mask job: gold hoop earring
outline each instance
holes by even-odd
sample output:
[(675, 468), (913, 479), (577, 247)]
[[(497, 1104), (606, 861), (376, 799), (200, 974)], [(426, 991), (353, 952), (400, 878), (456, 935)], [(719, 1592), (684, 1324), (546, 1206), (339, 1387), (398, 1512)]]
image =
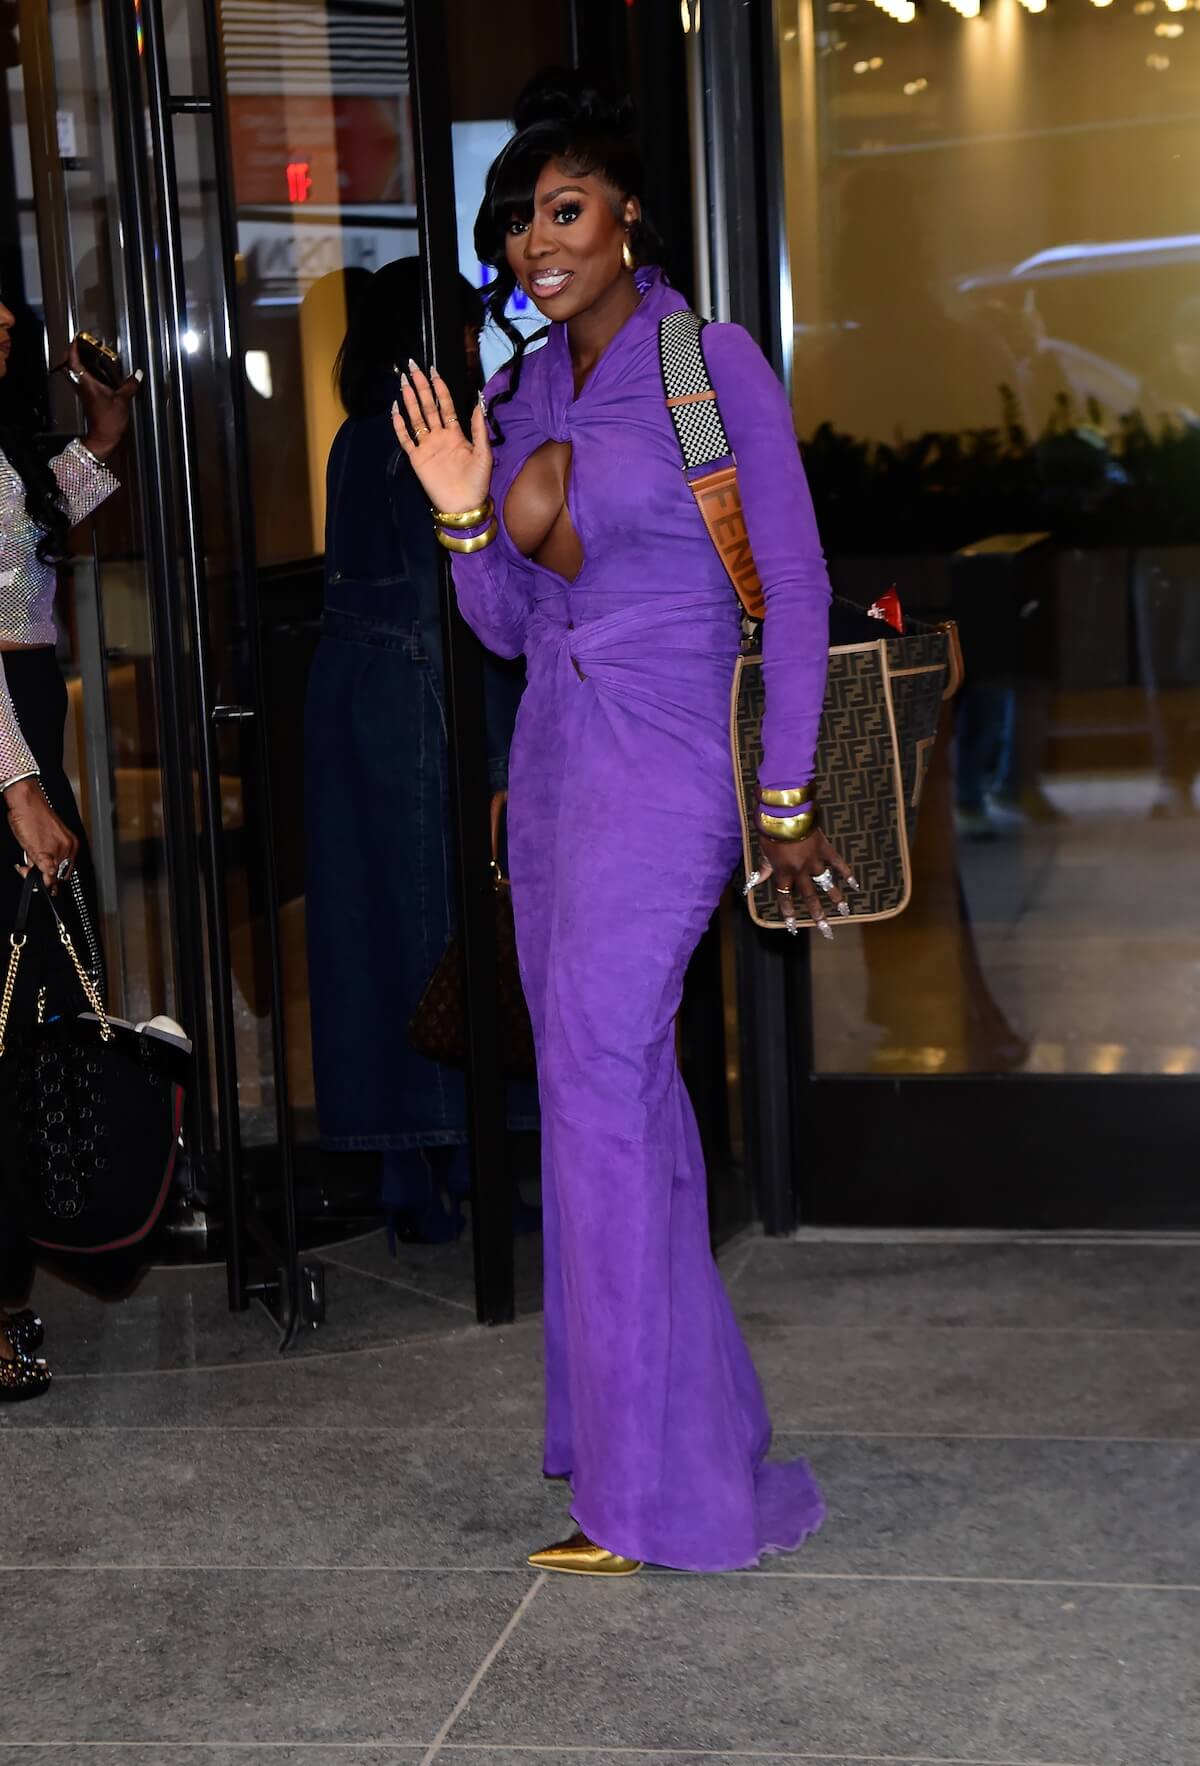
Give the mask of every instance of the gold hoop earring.
[(629, 272), (633, 272), (637, 266), (637, 261), (627, 238), (622, 245), (622, 260), (624, 268)]

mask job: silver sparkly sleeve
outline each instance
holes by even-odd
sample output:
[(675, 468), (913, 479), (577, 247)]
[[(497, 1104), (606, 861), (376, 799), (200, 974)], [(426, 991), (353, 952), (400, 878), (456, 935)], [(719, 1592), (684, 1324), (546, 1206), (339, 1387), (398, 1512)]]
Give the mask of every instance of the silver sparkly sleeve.
[(118, 486), (119, 482), (107, 466), (96, 461), (79, 441), (72, 441), (64, 451), (49, 462), (61, 492), (63, 506), (72, 527), (87, 518)]
[(39, 773), (38, 764), (22, 734), (2, 666), (0, 666), (0, 792), (18, 779)]

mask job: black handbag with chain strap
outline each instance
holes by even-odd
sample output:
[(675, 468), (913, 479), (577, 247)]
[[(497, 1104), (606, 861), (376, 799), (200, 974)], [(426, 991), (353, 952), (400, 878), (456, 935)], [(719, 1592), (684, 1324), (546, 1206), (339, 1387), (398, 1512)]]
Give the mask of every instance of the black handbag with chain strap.
[[(884, 920), (902, 912), (912, 895), (911, 854), (921, 793), (937, 731), (942, 701), (957, 692), (962, 680), (961, 654), (953, 624), (933, 627), (909, 619), (901, 636), (856, 605), (835, 598), (831, 611), (828, 673), (814, 766), (814, 791), (821, 828), (862, 886), (854, 901), (855, 922)], [(766, 608), (742, 510), (736, 464), (704, 356), (701, 319), (683, 309), (665, 316), (660, 327), (660, 357), (666, 396), (691, 491), (743, 608), (743, 649), (736, 666), (731, 705), (731, 741), (748, 878), (763, 869), (756, 813), (765, 698), (761, 662), (761, 624)], [(770, 877), (750, 889), (746, 900), (753, 920), (767, 929), (784, 929), (785, 917)]]
[[(97, 985), (84, 966), (54, 900), (34, 868), (26, 878), (10, 940), (0, 1005), (0, 1112), (5, 1134), (5, 1178), (28, 1238), (40, 1248), (54, 1252), (107, 1253), (143, 1242), (159, 1219), (170, 1188), (179, 1141), (191, 1045), (186, 1037), (152, 1023), (141, 1028), (108, 1016)], [(74, 974), (85, 1010), (77, 1016), (46, 1000), (44, 989), (23, 1012), (17, 1004), (17, 982), (34, 912), (43, 913)]]

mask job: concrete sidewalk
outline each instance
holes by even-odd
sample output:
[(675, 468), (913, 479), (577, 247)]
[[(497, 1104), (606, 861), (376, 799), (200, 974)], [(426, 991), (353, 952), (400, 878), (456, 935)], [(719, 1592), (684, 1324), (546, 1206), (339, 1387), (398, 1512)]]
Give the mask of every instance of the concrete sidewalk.
[[(826, 1530), (794, 1557), (724, 1578), (653, 1572), (612, 1584), (535, 1575), (522, 1554), (565, 1530), (564, 1492), (539, 1478), (540, 1323), (531, 1309), (515, 1327), (488, 1333), (473, 1324), (468, 1250), (405, 1248), (393, 1263), (377, 1235), (330, 1252), (328, 1327), (281, 1360), (262, 1314), (228, 1315), (220, 1270), (155, 1271), (130, 1301), (105, 1307), (46, 1280), (38, 1290), (57, 1382), (45, 1400), (0, 1409), (4, 1690), (0, 1698), (0, 1766), (422, 1766), (728, 1765), (762, 1759), (834, 1766), (1196, 1766), (1200, 1740), (1200, 1241), (861, 1235), (736, 1242), (724, 1267), (773, 1403), (780, 1451), (808, 1453), (832, 1508)], [(522, 1300), (536, 1306), (534, 1246), (523, 1245)]]

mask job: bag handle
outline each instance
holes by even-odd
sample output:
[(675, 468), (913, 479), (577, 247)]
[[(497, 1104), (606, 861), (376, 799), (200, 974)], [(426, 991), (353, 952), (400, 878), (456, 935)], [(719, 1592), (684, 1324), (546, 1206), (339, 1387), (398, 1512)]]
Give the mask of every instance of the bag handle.
[(707, 530), (748, 618), (758, 623), (765, 615), (765, 600), (745, 521), (738, 482), (737, 467), (700, 342), (704, 323), (688, 308), (664, 316), (659, 329), (660, 360), (667, 404), (683, 457), (685, 475)]
[(21, 957), (28, 938), (27, 926), (33, 897), (40, 893), (47, 903), (54, 918), (60, 942), (70, 959), (86, 1001), (98, 1020), (101, 1040), (109, 1043), (115, 1036), (98, 989), (82, 964), (66, 926), (50, 893), (46, 888), (36, 867), (31, 867), (25, 879), (18, 905), (16, 920), (10, 936), (10, 950), (3, 988), (0, 992), (0, 1058), (4, 1056), (6, 1035)]
[[(703, 350), (702, 337), (705, 322), (688, 308), (664, 316), (659, 329), (660, 360), (667, 404), (683, 459), (683, 468), (704, 523), (747, 617), (756, 624), (764, 618), (766, 606), (742, 507), (737, 468)], [(956, 622), (948, 621), (932, 626), (911, 619), (906, 622), (912, 631), (942, 631), (948, 640), (947, 680), (943, 697), (951, 699), (962, 686), (964, 675), (962, 651)]]
[(491, 867), (494, 884), (498, 890), (510, 881), (505, 877), (501, 857), (501, 835), (507, 819), (508, 791), (504, 789), (492, 793), (490, 808), (491, 838)]

